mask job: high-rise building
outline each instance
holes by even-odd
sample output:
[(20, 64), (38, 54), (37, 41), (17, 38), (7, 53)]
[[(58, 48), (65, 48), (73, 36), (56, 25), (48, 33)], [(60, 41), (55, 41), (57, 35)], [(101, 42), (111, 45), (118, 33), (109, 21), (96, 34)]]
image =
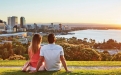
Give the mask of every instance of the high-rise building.
[(11, 19), (11, 26), (14, 27), (16, 25), (18, 25), (18, 17), (14, 16), (12, 16)]
[(22, 17), (20, 19), (20, 26), (22, 29), (25, 25), (26, 20), (24, 19), (26, 18)]
[(15, 27), (13, 26), (18, 25), (18, 17), (14, 16), (10, 17), (8, 17), (8, 25), (11, 25), (11, 27)]
[(11, 17), (8, 17), (8, 25), (11, 25)]

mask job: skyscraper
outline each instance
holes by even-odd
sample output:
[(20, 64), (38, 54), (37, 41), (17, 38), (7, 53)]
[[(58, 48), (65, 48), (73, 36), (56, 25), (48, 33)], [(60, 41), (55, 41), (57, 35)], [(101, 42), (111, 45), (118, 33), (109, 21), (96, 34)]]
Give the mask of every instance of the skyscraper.
[(10, 17), (8, 17), (8, 25), (11, 25), (11, 27), (15, 27), (13, 26), (18, 25), (18, 17), (14, 16)]
[(25, 20), (26, 21), (24, 17), (21, 17), (20, 20), (20, 27), (23, 28), (25, 24)]
[(11, 25), (11, 17), (8, 17), (8, 25)]
[(14, 27), (16, 25), (18, 25), (18, 17), (14, 16), (12, 16), (11, 19), (11, 26)]

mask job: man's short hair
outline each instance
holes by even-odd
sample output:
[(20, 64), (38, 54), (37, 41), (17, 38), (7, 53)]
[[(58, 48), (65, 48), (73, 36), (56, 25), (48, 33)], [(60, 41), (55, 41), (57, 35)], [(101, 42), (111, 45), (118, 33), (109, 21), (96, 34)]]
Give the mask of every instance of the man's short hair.
[(48, 42), (50, 43), (54, 43), (55, 41), (55, 35), (52, 33), (48, 35)]

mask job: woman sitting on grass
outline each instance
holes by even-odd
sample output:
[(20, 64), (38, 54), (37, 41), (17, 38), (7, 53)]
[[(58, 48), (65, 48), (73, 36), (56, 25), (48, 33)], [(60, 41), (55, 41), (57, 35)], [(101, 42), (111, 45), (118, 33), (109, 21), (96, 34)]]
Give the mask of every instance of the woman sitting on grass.
[[(26, 63), (22, 69), (22, 71), (26, 72), (27, 71), (31, 71), (36, 70), (37, 64), (40, 57), (39, 55), (40, 53), (41, 46), (40, 46), (42, 39), (42, 37), (38, 34), (34, 34), (32, 41), (28, 49), (28, 52), (30, 60)], [(39, 71), (43, 71), (44, 69), (44, 62), (42, 66), (40, 66)]]

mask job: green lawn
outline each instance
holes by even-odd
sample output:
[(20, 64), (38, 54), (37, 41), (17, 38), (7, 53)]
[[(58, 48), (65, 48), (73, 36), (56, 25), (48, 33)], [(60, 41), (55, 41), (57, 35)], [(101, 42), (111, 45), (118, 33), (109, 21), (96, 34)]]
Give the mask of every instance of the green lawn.
[(30, 74), (27, 72), (22, 72), (18, 69), (1, 69), (0, 71), (0, 75), (121, 75), (121, 69), (116, 69), (102, 70), (94, 70), (80, 69), (81, 70), (77, 69), (72, 69), (73, 72), (71, 73), (66, 73), (65, 70), (51, 72), (43, 71), (44, 72), (39, 72), (31, 74)]
[[(84, 69), (70, 68), (68, 69), (72, 71), (72, 73), (66, 73), (64, 69), (60, 70), (62, 71), (49, 72), (45, 71), (43, 72), (39, 72), (32, 74), (30, 74), (26, 72), (21, 72), (21, 69), (19, 68), (12, 68), (12, 66), (23, 66), (23, 64), (27, 61), (25, 60), (6, 60), (2, 61), (1, 59), (0, 64), (0, 66), (11, 66), (11, 68), (0, 68), (0, 75), (121, 75), (121, 68), (105, 69)], [(121, 61), (67, 61), (67, 65), (70, 66), (90, 66), (88, 67), (93, 66), (121, 66)]]
[[(121, 61), (67, 61), (67, 65), (70, 66), (121, 66)], [(27, 61), (25, 60), (3, 60), (5, 61), (1, 60), (0, 61), (0, 66), (20, 66), (25, 65), (23, 64)]]

